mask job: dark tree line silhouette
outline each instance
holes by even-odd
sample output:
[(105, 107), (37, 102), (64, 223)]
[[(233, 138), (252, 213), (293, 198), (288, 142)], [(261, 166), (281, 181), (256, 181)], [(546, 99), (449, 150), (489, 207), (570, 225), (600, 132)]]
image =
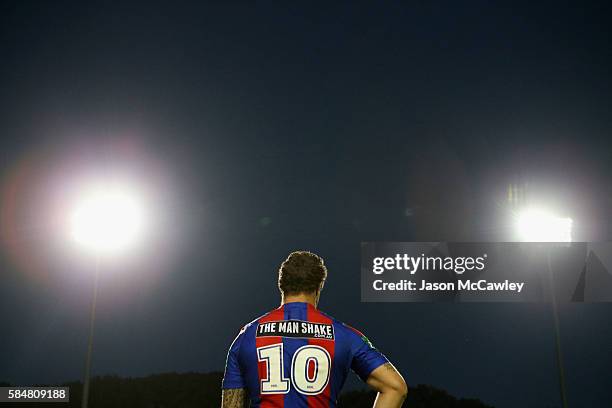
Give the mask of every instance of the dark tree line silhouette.
[[(111, 375), (92, 378), (89, 407), (94, 408), (219, 408), (221, 401), (220, 387), (223, 373), (192, 373), (168, 373), (152, 375), (141, 378), (127, 378)], [(475, 399), (458, 399), (444, 391), (428, 385), (418, 385), (410, 388), (404, 407), (411, 408), (494, 408)], [(338, 408), (371, 408), (375, 397), (375, 391), (357, 391), (344, 392), (338, 400)], [(58, 385), (70, 386), (70, 403), (44, 403), (44, 408), (77, 408), (81, 407), (82, 387), (81, 382), (69, 382)], [(41, 407), (41, 403), (18, 403), (19, 408)], [(0, 386), (9, 386), (10, 384), (0, 382)]]

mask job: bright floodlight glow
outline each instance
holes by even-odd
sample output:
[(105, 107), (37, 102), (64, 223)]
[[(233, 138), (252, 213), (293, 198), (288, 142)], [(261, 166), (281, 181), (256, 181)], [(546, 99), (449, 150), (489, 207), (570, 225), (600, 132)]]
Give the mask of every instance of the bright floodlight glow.
[(118, 253), (136, 244), (142, 233), (144, 220), (144, 210), (141, 202), (135, 193), (122, 186), (112, 185), (101, 185), (86, 190), (77, 202), (71, 218), (71, 233), (74, 240), (87, 249), (97, 254)]
[(518, 235), (520, 241), (529, 242), (571, 242), (572, 238), (572, 219), (559, 217), (546, 211), (537, 209), (528, 209), (519, 213), (516, 226)]

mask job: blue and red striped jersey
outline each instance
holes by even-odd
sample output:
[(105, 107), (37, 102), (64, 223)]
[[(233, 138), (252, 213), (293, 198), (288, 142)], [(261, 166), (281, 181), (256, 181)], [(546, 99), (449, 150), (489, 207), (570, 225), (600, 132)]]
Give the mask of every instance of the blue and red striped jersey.
[(247, 388), (252, 408), (334, 408), (340, 391), (351, 368), (364, 382), (373, 370), (388, 361), (384, 355), (374, 348), (362, 333), (320, 311), (308, 303), (295, 302), (285, 304), (244, 326), (232, 344), (228, 353), (223, 384), (223, 389)]

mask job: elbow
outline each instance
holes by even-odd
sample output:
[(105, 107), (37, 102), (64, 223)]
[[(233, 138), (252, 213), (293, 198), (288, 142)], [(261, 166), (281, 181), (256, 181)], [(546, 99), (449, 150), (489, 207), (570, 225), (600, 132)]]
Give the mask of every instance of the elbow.
[(408, 392), (408, 387), (405, 381), (403, 380), (402, 380), (397, 389), (398, 394), (401, 396), (402, 400), (405, 400), (407, 396)]
[(393, 393), (399, 397), (403, 400), (407, 397), (408, 391), (408, 387), (404, 379), (400, 377), (395, 381), (394, 381), (388, 385), (387, 393), (388, 392)]
[(403, 400), (407, 397), (408, 387), (402, 375), (389, 363), (384, 365), (385, 368), (377, 368), (370, 376), (367, 381), (368, 386), (369, 385), (381, 394), (388, 395), (395, 400)]

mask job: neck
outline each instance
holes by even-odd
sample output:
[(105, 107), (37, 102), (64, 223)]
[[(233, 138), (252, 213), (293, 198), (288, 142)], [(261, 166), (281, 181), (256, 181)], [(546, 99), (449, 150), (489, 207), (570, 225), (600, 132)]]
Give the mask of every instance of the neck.
[(299, 293), (301, 294), (289, 295), (283, 295), (281, 302), (283, 304), (294, 302), (299, 302), (308, 303), (312, 305), (312, 306), (316, 308), (318, 301), (318, 295), (315, 293)]

